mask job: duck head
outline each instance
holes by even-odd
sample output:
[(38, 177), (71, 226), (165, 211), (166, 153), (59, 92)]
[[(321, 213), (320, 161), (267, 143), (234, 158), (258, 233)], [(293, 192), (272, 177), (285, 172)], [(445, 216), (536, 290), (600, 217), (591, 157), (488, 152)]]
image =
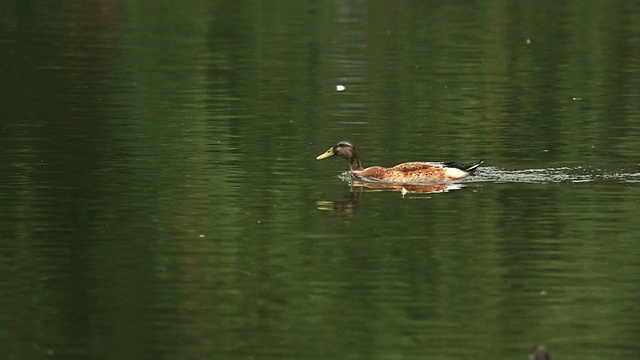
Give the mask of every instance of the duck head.
[(316, 157), (317, 160), (320, 160), (334, 156), (339, 156), (344, 158), (348, 160), (352, 171), (358, 170), (362, 170), (362, 166), (360, 160), (359, 155), (355, 146), (351, 142), (347, 141), (340, 141), (332, 147), (322, 154)]

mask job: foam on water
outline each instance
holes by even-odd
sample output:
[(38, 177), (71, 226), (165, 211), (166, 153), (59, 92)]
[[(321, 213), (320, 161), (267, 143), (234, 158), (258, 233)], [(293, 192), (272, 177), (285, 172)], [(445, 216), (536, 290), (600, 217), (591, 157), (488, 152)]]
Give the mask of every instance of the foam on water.
[(562, 167), (533, 169), (511, 170), (502, 169), (497, 167), (485, 167), (479, 170), (475, 176), (464, 179), (467, 182), (493, 182), (497, 183), (504, 182), (531, 183), (548, 183), (569, 182), (578, 183), (600, 181), (604, 180), (611, 181), (634, 183), (640, 182), (640, 171), (637, 169), (626, 169), (608, 170), (589, 167), (579, 167)]

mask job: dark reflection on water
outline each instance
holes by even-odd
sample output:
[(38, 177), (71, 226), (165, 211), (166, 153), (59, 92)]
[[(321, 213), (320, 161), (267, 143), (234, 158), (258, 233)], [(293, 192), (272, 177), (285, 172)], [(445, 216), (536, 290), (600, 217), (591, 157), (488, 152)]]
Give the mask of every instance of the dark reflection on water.
[(444, 193), (464, 189), (468, 187), (468, 185), (458, 183), (440, 184), (398, 184), (379, 182), (367, 182), (355, 180), (349, 182), (349, 192), (339, 200), (325, 200), (316, 202), (319, 210), (334, 210), (338, 216), (348, 218), (354, 216), (359, 202), (360, 202), (363, 192), (376, 192), (391, 191), (400, 193), (403, 198), (419, 198), (426, 199), (428, 195)]
[[(0, 122), (0, 350), (7, 359), (280, 358), (524, 358), (534, 343), (544, 342), (558, 358), (638, 359), (638, 248), (640, 113), (635, 75), (639, 70), (640, 10), (635, 2), (435, 3), (315, 2), (185, 2), (170, 4), (113, 1), (63, 2), (17, 2), (0, 5), (0, 103), (6, 114)], [(351, 185), (335, 177), (346, 169), (342, 161), (317, 165), (314, 156), (342, 138), (356, 142), (367, 165), (391, 165), (406, 161), (487, 159), (478, 175), (452, 187)]]

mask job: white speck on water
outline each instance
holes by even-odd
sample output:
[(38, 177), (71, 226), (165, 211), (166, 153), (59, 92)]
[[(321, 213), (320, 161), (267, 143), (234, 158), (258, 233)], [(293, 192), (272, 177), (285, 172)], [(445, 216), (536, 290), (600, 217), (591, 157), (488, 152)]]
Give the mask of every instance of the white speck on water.
[(573, 97), (572, 100), (575, 101), (580, 101), (583, 99), (579, 97)]
[(401, 191), (403, 198), (408, 192), (408, 190), (404, 187), (402, 187)]
[(336, 88), (337, 91), (340, 92), (344, 91), (347, 88), (343, 85), (337, 85)]
[(204, 238), (206, 236), (204, 234), (200, 234), (199, 236), (200, 238)]
[(531, 39), (529, 38), (527, 38), (526, 41), (527, 44), (531, 44)]

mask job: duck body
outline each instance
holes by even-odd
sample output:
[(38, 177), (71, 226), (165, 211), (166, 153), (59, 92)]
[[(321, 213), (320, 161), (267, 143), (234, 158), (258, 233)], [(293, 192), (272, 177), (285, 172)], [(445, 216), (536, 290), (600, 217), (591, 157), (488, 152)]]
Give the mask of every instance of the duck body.
[(473, 170), (470, 171), (464, 170), (464, 166), (461, 166), (454, 163), (428, 162), (407, 162), (388, 168), (378, 166), (374, 166), (361, 170), (351, 170), (352, 176), (362, 179), (373, 179), (395, 183), (406, 183), (404, 184), (431, 182), (441, 183), (456, 180), (470, 175)]
[(387, 168), (379, 166), (375, 166), (363, 168), (359, 155), (355, 146), (351, 143), (347, 141), (341, 141), (315, 159), (319, 160), (336, 155), (346, 158), (350, 164), (350, 174), (357, 179), (365, 181), (380, 181), (403, 184), (430, 183), (442, 183), (457, 180), (473, 174), (482, 162), (482, 160), (476, 163), (467, 165), (462, 165), (451, 162), (408, 162), (399, 164), (393, 167)]

